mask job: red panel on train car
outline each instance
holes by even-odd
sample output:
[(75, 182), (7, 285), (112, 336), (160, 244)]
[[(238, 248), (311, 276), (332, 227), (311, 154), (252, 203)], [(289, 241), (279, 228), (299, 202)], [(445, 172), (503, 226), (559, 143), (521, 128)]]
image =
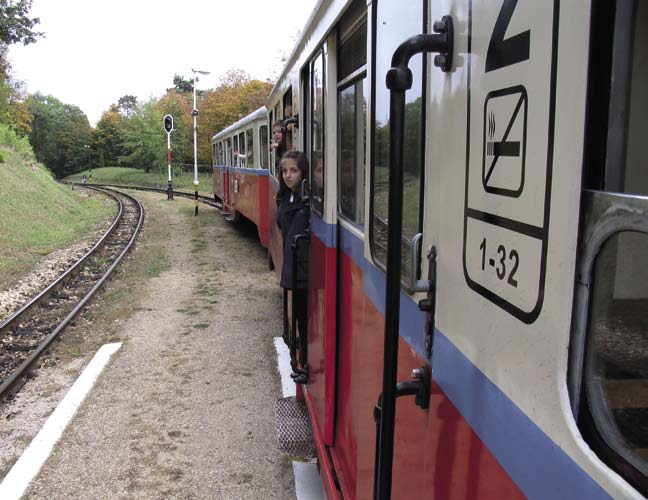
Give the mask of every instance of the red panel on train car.
[(230, 172), (228, 168), (224, 168), (223, 173), (223, 209), (231, 204), (230, 195)]
[[(393, 491), (398, 493), (398, 498), (489, 499), (520, 499), (525, 497), (438, 386), (434, 386), (430, 410), (424, 411), (418, 408), (410, 396), (397, 400)], [(341, 283), (349, 286), (340, 287), (338, 374), (336, 401), (335, 445), (329, 448), (344, 497), (360, 499), (371, 499), (373, 495), (375, 432), (373, 409), (381, 389), (382, 346), (384, 319), (364, 292), (362, 270), (345, 254), (341, 252), (339, 266)], [(398, 380), (409, 380), (413, 369), (426, 363), (402, 338), (399, 350), (399, 367)], [(309, 351), (309, 361), (316, 361)]]
[(234, 204), (237, 211), (251, 221), (258, 227), (260, 222), (260, 214), (259, 205), (260, 201), (259, 190), (259, 176), (255, 173), (241, 172), (239, 169), (235, 174), (237, 182), (237, 191), (235, 194), (235, 200)]
[(280, 276), (283, 261), (282, 250), (282, 238), (281, 233), (276, 223), (276, 213), (277, 209), (276, 202), (276, 195), (279, 183), (274, 177), (269, 177), (268, 180), (269, 192), (267, 204), (269, 243), (269, 250), (278, 280)]
[[(415, 406), (412, 398), (402, 398), (397, 402), (394, 464), (393, 475), (393, 490), (407, 498), (426, 498), (463, 499), (467, 498), (501, 500), (516, 500), (526, 498), (499, 463), (439, 387), (433, 384), (429, 410), (425, 412)], [(411, 376), (411, 370), (422, 365), (424, 361), (401, 339), (400, 347), (398, 380), (408, 380)], [(420, 467), (412, 462), (413, 457), (420, 457)]]
[(213, 178), (213, 191), (216, 198), (223, 200), (224, 195), (223, 192), (223, 175), (224, 175), (222, 167), (214, 167), (212, 176)]
[(327, 248), (317, 237), (311, 236), (310, 251), (308, 351), (309, 381), (307, 388), (313, 400), (317, 413), (317, 419), (319, 423), (325, 444), (332, 444), (334, 438), (335, 402), (336, 330), (336, 260), (335, 249)]
[(268, 207), (269, 189), (269, 179), (267, 175), (258, 176), (258, 201), (259, 221), (257, 224), (259, 238), (263, 247), (268, 249), (270, 236), (269, 233), (269, 221), (275, 219), (269, 219)]
[[(354, 334), (361, 333), (364, 305), (364, 294), (353, 293), (353, 290), (362, 290), (362, 273), (346, 254), (340, 253), (338, 264), (338, 277), (340, 281), (338, 310), (338, 330), (339, 334), (337, 374), (336, 410), (335, 447), (331, 451), (338, 470), (338, 475), (343, 491), (355, 491), (357, 450), (356, 435), (360, 430), (354, 427), (354, 412), (358, 411), (356, 405), (358, 401), (356, 393), (359, 381), (352, 371), (353, 363), (353, 345), (360, 340)], [(375, 395), (379, 384), (369, 384), (362, 389)], [(368, 352), (367, 357), (370, 361), (382, 353)], [(364, 346), (373, 352), (372, 346), (380, 345), (380, 343), (368, 342)], [(375, 379), (380, 379), (380, 375), (377, 371)]]

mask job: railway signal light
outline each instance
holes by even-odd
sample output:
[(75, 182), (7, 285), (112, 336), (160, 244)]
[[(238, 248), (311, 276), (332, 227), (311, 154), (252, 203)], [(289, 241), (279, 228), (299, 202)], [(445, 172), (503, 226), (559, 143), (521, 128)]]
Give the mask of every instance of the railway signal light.
[(168, 181), (167, 196), (169, 200), (173, 200), (172, 176), (171, 163), (171, 140), (170, 142), (171, 133), (174, 129), (173, 119), (172, 115), (166, 114), (163, 120), (165, 130), (167, 134), (167, 148), (168, 170)]
[(169, 134), (174, 130), (173, 118), (172, 115), (165, 115), (164, 118), (164, 128), (168, 135)]

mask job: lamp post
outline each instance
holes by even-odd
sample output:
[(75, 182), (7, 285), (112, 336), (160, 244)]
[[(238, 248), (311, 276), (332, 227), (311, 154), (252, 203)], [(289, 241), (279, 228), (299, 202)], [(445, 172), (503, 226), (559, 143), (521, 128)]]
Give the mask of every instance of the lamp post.
[(165, 130), (167, 134), (167, 149), (168, 171), (168, 181), (167, 190), (168, 200), (173, 200), (172, 176), (171, 163), (171, 143), (170, 138), (171, 134), (174, 130), (174, 124), (172, 115), (166, 114), (163, 120)]
[(91, 151), (91, 146), (89, 145), (85, 145), (82, 147), (87, 150), (88, 154), (88, 181), (91, 182), (92, 182), (91, 163), (90, 159)]
[(199, 184), (197, 162), (197, 117), (198, 113), (196, 99), (196, 83), (198, 79), (197, 74), (206, 75), (211, 74), (207, 71), (196, 70), (192, 68), (193, 76), (193, 108), (192, 112), (193, 120), (193, 135), (194, 157), (194, 176), (195, 202), (195, 216), (198, 216), (198, 192)]

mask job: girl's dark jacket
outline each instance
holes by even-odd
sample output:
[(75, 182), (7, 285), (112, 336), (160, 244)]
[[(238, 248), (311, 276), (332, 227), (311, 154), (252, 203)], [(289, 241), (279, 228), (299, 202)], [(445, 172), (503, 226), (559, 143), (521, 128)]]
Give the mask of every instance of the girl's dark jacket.
[[(290, 194), (278, 201), (277, 218), (277, 225), (281, 229), (283, 240), (283, 264), (281, 274), (280, 286), (284, 288), (293, 289), (293, 251), (292, 247), (293, 239), (297, 235), (306, 233), (309, 225), (309, 209), (307, 204), (303, 202), (297, 193), (293, 195), (294, 201), (290, 202)], [(300, 279), (297, 284), (298, 289), (307, 288), (307, 281)]]

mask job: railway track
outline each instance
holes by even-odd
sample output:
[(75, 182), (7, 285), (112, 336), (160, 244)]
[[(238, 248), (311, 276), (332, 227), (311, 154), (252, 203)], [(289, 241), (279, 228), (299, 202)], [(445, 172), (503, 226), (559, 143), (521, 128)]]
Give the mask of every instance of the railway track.
[(54, 282), (25, 304), (11, 316), (0, 323), (0, 400), (15, 395), (24, 384), (27, 376), (36, 365), (38, 360), (48, 349), (50, 345), (73, 319), (107, 279), (132, 246), (143, 222), (144, 212), (141, 202), (128, 195), (105, 187), (85, 186), (109, 195), (115, 199), (118, 209), (112, 224), (101, 239), (82, 257)]
[[(167, 194), (168, 190), (166, 187), (162, 188), (144, 186), (119, 184), (98, 184), (94, 183), (90, 185), (86, 184), (82, 186), (88, 186), (125, 189), (142, 191), (155, 192)], [(222, 204), (216, 201), (211, 197), (203, 195), (198, 195), (198, 200), (203, 203), (222, 210)], [(173, 195), (194, 200), (195, 192), (190, 192), (173, 190)], [(80, 185), (82, 184), (72, 183), (76, 185)]]

